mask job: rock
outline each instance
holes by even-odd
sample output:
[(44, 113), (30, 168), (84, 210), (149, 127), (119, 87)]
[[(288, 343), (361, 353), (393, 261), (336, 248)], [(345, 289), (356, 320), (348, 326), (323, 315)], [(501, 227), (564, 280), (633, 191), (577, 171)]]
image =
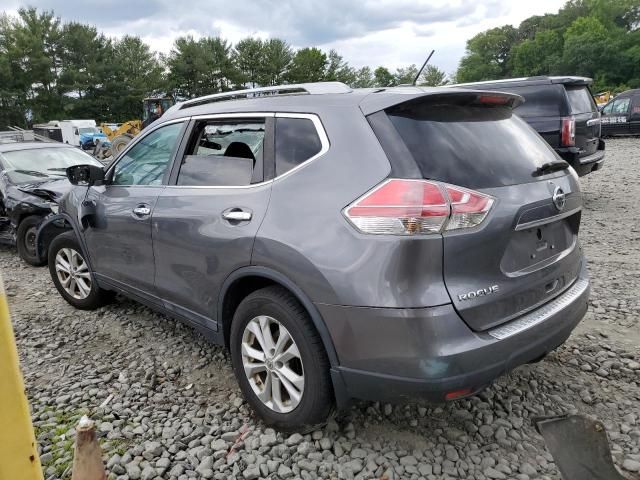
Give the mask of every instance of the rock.
[(622, 465), (622, 469), (632, 472), (640, 472), (640, 461), (633, 460), (631, 459), (625, 459)]
[(526, 463), (521, 464), (519, 468), (520, 473), (530, 476), (534, 476), (537, 475), (537, 470), (531, 464), (524, 462)]
[(142, 471), (141, 473), (140, 480), (152, 480), (157, 474), (156, 469), (150, 466), (146, 466)]
[(491, 467), (487, 467), (483, 472), (485, 476), (491, 479), (507, 479), (506, 475)]
[(126, 472), (130, 480), (136, 480), (141, 479), (141, 476), (142, 472), (138, 464), (136, 463), (128, 463), (125, 467)]
[(302, 442), (304, 438), (301, 434), (297, 433), (295, 433), (288, 437), (285, 443), (289, 446), (297, 445)]
[(356, 449), (351, 450), (350, 455), (353, 458), (363, 459), (367, 456), (367, 452), (363, 449), (359, 448), (354, 448)]
[(405, 466), (409, 465), (414, 466), (418, 464), (418, 463), (417, 459), (413, 456), (409, 455), (409, 456), (402, 457), (399, 461), (401, 465)]
[(285, 479), (294, 476), (294, 474), (292, 470), (288, 467), (283, 464), (281, 464), (278, 468), (277, 473), (277, 477), (280, 478)]
[(254, 480), (260, 477), (260, 470), (258, 466), (256, 465), (249, 465), (243, 472), (243, 477), (247, 480)]

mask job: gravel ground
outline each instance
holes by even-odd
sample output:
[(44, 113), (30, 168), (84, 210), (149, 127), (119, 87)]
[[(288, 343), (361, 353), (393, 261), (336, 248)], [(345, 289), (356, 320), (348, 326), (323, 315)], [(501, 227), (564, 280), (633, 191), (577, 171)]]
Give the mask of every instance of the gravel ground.
[(473, 398), (444, 405), (361, 403), (313, 434), (284, 436), (267, 428), (252, 416), (236, 385), (226, 350), (210, 345), (191, 329), (124, 299), (96, 312), (75, 311), (60, 298), (50, 281), (48, 271), (23, 265), (12, 249), (0, 248), (0, 265), (9, 299), (46, 479), (69, 478), (74, 426), (81, 415), (87, 413), (97, 421), (110, 479), (260, 478), (411, 479), (469, 478), (482, 479), (560, 479), (551, 456), (531, 424), (532, 417), (573, 412), (591, 414), (602, 420), (607, 428), (616, 464), (626, 472), (640, 471), (640, 340), (638, 325), (640, 278), (640, 225), (632, 208), (639, 203), (640, 139), (609, 139), (605, 169), (583, 179), (586, 207), (583, 217), (582, 240), (589, 258), (593, 284), (592, 306), (586, 318), (566, 344), (540, 363), (521, 367)]

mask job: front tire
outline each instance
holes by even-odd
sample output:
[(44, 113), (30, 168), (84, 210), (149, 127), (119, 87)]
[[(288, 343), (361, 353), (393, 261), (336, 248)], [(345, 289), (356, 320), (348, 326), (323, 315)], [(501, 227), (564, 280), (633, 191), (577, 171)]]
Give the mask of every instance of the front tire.
[(49, 248), (48, 261), (50, 274), (54, 284), (62, 297), (70, 304), (76, 308), (84, 310), (92, 310), (107, 304), (113, 297), (113, 293), (102, 289), (98, 286), (87, 262), (74, 232), (70, 231), (59, 235), (53, 240)]
[(25, 262), (33, 266), (44, 266), (47, 262), (46, 258), (41, 258), (38, 254), (36, 246), (36, 236), (38, 228), (42, 221), (42, 217), (36, 216), (30, 216), (21, 220), (16, 233), (16, 244), (19, 255)]
[(330, 365), (321, 340), (306, 310), (285, 288), (273, 286), (255, 291), (246, 297), (239, 305), (233, 318), (230, 337), (230, 347), (234, 372), (245, 397), (255, 412), (269, 425), (283, 431), (309, 431), (325, 423), (333, 408), (334, 399), (329, 372)]

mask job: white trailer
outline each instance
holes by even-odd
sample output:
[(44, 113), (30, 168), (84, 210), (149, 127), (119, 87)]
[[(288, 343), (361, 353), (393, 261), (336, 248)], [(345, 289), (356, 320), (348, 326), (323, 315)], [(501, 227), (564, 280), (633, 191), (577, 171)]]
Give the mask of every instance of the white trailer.
[(80, 134), (84, 132), (93, 131), (97, 131), (97, 126), (95, 120), (65, 120), (57, 122), (61, 129), (62, 137), (62, 142), (65, 143), (76, 146), (80, 146)]

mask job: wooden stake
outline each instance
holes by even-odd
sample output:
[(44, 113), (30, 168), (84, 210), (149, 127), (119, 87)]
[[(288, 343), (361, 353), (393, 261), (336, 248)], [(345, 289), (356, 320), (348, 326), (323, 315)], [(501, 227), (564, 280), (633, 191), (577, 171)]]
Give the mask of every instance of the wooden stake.
[(95, 423), (86, 416), (83, 416), (76, 427), (76, 436), (73, 461), (72, 480), (106, 480), (106, 474), (103, 463), (101, 450), (97, 440)]

